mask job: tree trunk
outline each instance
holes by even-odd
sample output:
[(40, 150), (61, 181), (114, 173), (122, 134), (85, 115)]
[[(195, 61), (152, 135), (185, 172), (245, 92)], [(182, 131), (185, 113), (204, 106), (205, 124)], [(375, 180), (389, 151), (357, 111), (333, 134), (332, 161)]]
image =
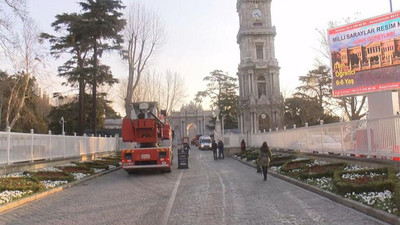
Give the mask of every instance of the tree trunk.
[(97, 78), (97, 38), (94, 38), (94, 54), (93, 52), (94, 61), (93, 70), (94, 68), (93, 75), (93, 93), (92, 117), (92, 121), (93, 119), (92, 127), (92, 131), (95, 137), (97, 134)]
[(25, 78), (24, 82), (25, 82), (23, 87), (23, 91), (20, 104), (18, 106), (15, 117), (13, 118), (9, 126), (11, 127), (9, 128), (13, 128), (13, 127), (17, 121), (20, 117), (21, 116), (20, 113), (21, 112), (23, 107), (25, 103), (25, 99), (26, 93), (28, 89), (28, 85), (29, 83), (30, 77), (29, 73), (26, 73), (24, 77)]
[(78, 109), (79, 113), (78, 118), (79, 123), (78, 128), (78, 136), (82, 136), (84, 132), (84, 94), (85, 92), (84, 79), (81, 77), (79, 81), (79, 102)]

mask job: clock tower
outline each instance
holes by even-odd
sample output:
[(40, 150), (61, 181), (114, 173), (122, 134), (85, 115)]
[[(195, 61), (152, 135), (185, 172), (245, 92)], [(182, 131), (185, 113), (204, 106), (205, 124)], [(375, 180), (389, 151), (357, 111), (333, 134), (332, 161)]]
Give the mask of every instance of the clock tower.
[(237, 11), (239, 15), (240, 28), (237, 35), (237, 40), (240, 50), (240, 63), (238, 67), (239, 93), (239, 127), (242, 133), (257, 133), (276, 129), (276, 127), (281, 127), (283, 103), (283, 99), (280, 92), (279, 79), (279, 69), (278, 62), (275, 56), (274, 39), (276, 35), (276, 31), (275, 26), (272, 26), (271, 19), (271, 0), (237, 0)]

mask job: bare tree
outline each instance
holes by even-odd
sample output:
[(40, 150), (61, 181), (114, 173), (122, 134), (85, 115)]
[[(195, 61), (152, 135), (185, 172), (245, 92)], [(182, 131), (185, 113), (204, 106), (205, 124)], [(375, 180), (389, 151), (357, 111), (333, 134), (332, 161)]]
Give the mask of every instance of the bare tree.
[[(133, 93), (132, 102), (149, 101), (155, 101), (159, 103), (159, 107), (166, 110), (169, 115), (179, 103), (182, 103), (185, 97), (186, 91), (184, 83), (184, 78), (180, 74), (172, 72), (168, 69), (165, 74), (156, 73), (155, 71), (151, 72), (147, 72), (143, 73), (142, 77), (138, 84)], [(119, 97), (125, 105), (126, 88), (127, 82), (128, 81), (121, 81), (120, 88)]]
[(185, 96), (184, 80), (182, 76), (177, 73), (172, 73), (169, 69), (166, 73), (165, 80), (165, 85), (166, 85), (165, 89), (166, 95), (165, 94), (161, 95), (164, 96), (164, 101), (166, 105), (164, 108), (166, 109), (168, 114), (170, 114), (173, 109), (182, 101)]
[(160, 18), (156, 14), (146, 10), (147, 9), (136, 0), (128, 9), (126, 13), (127, 23), (125, 30), (125, 39), (127, 43), (125, 58), (127, 59), (129, 72), (126, 97), (125, 100), (125, 108), (127, 118), (131, 116), (130, 106), (134, 92), (138, 85), (143, 72), (149, 60), (154, 53), (159, 48), (163, 41), (164, 33), (164, 25)]
[(29, 97), (28, 92), (29, 86), (29, 82), (33, 75), (38, 71), (38, 67), (42, 64), (39, 58), (38, 52), (40, 52), (39, 46), (38, 35), (37, 27), (31, 19), (26, 19), (23, 25), (22, 35), (21, 33), (22, 38), (18, 41), (18, 45), (15, 51), (14, 58), (12, 59), (14, 66), (14, 70), (19, 72), (18, 80), (11, 89), (11, 94), (6, 104), (6, 110), (5, 119), (6, 127), (10, 127), (12, 128), (20, 117), (25, 104), (25, 99)]
[(13, 19), (16, 17), (23, 21), (27, 20), (27, 14), (26, 9), (25, 0), (0, 0), (0, 47), (7, 56), (11, 51), (17, 44), (15, 40), (16, 36), (16, 32), (14, 30), (15, 21)]

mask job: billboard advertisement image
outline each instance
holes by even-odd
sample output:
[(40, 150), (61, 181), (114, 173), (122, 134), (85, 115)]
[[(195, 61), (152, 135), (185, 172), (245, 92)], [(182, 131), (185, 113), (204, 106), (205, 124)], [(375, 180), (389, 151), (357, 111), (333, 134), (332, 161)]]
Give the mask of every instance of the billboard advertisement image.
[(345, 25), (328, 30), (328, 36), (331, 58), (332, 81), (333, 95), (335, 97), (358, 95), (381, 91), (400, 89), (400, 11)]

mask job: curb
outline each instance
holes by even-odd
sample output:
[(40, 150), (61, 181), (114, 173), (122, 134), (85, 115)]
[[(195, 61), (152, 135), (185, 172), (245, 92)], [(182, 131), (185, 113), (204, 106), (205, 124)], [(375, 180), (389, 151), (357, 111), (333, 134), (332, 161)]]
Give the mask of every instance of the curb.
[[(298, 181), (295, 179), (281, 175), (275, 172), (268, 170), (268, 174), (285, 181), (322, 196), (343, 205), (356, 210), (360, 212), (378, 219), (387, 223), (396, 225), (400, 225), (400, 218), (395, 215), (386, 212), (382, 210), (377, 209), (352, 200), (344, 198), (340, 196), (305, 183)], [(233, 159), (251, 167), (255, 168), (257, 167), (248, 162), (243, 161), (232, 157)]]
[(59, 186), (51, 189), (47, 190), (31, 195), (12, 201), (1, 206), (0, 207), (0, 213), (16, 208), (30, 202), (41, 199), (69, 188), (96, 178), (106, 174), (110, 173), (119, 169), (121, 169), (120, 165), (119, 167), (113, 168), (93, 175), (76, 181)]

